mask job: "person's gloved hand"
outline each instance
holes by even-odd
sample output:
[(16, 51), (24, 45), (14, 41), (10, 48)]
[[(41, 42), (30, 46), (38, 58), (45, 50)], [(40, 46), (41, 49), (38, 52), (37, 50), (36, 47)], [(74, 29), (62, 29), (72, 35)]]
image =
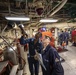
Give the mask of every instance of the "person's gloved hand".
[(38, 58), (36, 54), (34, 56), (35, 61), (36, 60), (38, 60)]

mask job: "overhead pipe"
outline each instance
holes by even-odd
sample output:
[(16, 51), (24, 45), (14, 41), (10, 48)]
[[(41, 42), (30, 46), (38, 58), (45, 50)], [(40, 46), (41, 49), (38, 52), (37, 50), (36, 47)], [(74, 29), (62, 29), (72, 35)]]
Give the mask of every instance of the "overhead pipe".
[[(52, 16), (56, 13), (66, 4), (67, 0), (63, 0), (58, 4), (51, 11), (47, 13), (47, 15), (45, 17), (47, 17), (49, 15), (50, 12), (52, 12), (52, 13), (50, 14), (50, 17)], [(44, 12), (43, 13), (46, 11), (44, 10)], [(47, 8), (48, 6), (45, 9)], [(54, 10), (54, 11), (53, 10)], [(53, 12), (52, 11), (53, 11)], [(43, 15), (43, 14), (42, 15)], [(39, 25), (39, 24), (38, 25)]]
[(27, 4), (27, 0), (26, 1), (26, 10), (28, 8)]
[(48, 8), (48, 7), (51, 3), (51, 0), (43, 11), (42, 16), (44, 13)]
[[(65, 5), (68, 0), (62, 0), (62, 2), (60, 6), (53, 11), (50, 15), (50, 17), (54, 15), (56, 13)], [(47, 14), (48, 15), (51, 11)]]
[[(49, 15), (50, 12), (52, 12), (51, 14), (53, 15), (57, 12), (66, 4), (67, 0), (63, 0), (54, 7), (51, 11), (47, 13), (47, 15), (45, 16), (46, 17), (47, 15)], [(42, 16), (44, 13), (46, 11), (51, 2), (51, 1), (49, 2), (48, 6), (47, 5), (42, 14)], [(53, 10), (55, 10), (54, 12)], [(59, 5), (60, 5), (60, 6)], [(59, 7), (58, 6), (59, 6)], [(58, 7), (58, 8), (57, 7)], [(53, 12), (52, 11), (53, 11)]]
[(9, 15), (11, 15), (11, 10), (10, 5), (10, 1), (8, 0), (8, 5)]
[[(42, 16), (46, 10), (47, 12), (48, 6), (51, 6), (49, 5), (53, 2), (51, 0), (43, 11)], [(51, 11), (55, 9), (57, 7), (63, 2), (61, 0), (60, 3), (55, 6)], [(46, 16), (45, 15), (45, 17), (46, 17)]]
[[(53, 6), (53, 10), (52, 8), (51, 11), (49, 12), (51, 12), (57, 8), (63, 1), (62, 1), (59, 3), (54, 7)], [(47, 16), (49, 13), (48, 11)]]

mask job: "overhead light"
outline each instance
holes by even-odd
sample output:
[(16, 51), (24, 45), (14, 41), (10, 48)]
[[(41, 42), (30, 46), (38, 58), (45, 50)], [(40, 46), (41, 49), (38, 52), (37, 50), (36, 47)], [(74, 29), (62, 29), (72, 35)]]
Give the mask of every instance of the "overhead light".
[(45, 23), (52, 22), (57, 22), (59, 20), (53, 19), (41, 19), (40, 22), (47, 22)]
[(27, 17), (4, 17), (8, 20), (17, 21), (29, 21), (31, 19)]

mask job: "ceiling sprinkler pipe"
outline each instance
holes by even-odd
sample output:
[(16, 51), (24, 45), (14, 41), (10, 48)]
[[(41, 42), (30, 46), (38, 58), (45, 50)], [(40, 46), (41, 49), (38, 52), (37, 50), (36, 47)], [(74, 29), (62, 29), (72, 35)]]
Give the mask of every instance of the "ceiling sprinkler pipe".
[(48, 8), (48, 7), (51, 3), (51, 0), (43, 11), (42, 16), (44, 13)]
[(66, 4), (67, 0), (63, 0), (60, 6), (56, 9), (50, 14), (50, 17), (54, 15), (56, 13)]
[(26, 1), (26, 10), (28, 7), (27, 8), (28, 4), (27, 6), (27, 0)]

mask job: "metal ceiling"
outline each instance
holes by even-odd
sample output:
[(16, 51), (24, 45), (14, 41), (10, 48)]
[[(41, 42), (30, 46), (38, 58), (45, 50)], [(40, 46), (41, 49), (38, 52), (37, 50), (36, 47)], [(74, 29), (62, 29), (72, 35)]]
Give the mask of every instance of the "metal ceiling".
[[(76, 0), (68, 0), (66, 4), (61, 8), (58, 10), (59, 9), (56, 10), (55, 8), (56, 12), (55, 13), (53, 9), (62, 1), (65, 1), (63, 0), (0, 0), (0, 23), (4, 23), (5, 24), (9, 22), (5, 19), (5, 16), (28, 16), (32, 19), (28, 22), (20, 22), (22, 23), (29, 26), (40, 26), (41, 24), (39, 22), (40, 19), (45, 17), (54, 18), (58, 19), (59, 21), (57, 22), (64, 22), (67, 21), (65, 22), (72, 20), (73, 18), (73, 21), (75, 17), (76, 19)], [(43, 10), (39, 11), (43, 14), (39, 14), (39, 16), (36, 10), (38, 8), (43, 8)], [(53, 11), (54, 13), (52, 16)]]

